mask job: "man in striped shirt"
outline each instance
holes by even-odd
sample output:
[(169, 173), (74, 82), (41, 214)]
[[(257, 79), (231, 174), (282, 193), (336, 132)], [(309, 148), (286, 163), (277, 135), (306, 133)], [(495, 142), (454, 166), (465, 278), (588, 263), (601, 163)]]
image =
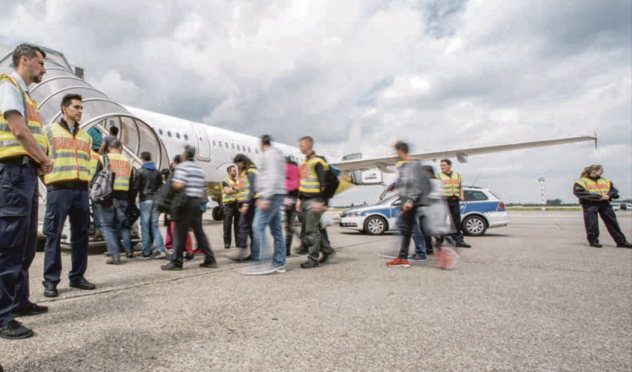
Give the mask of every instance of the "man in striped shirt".
[(214, 254), (202, 226), (202, 213), (201, 205), (207, 201), (206, 192), (206, 184), (205, 175), (200, 166), (194, 162), (196, 148), (190, 145), (186, 145), (181, 156), (184, 161), (176, 168), (171, 186), (176, 192), (183, 192), (187, 195), (186, 204), (180, 214), (171, 217), (175, 222), (175, 244), (173, 257), (170, 263), (161, 267), (162, 270), (170, 271), (173, 270), (182, 270), (183, 266), (182, 256), (185, 248), (186, 239), (189, 228), (193, 230), (199, 249), (203, 251), (205, 258), (204, 262), (199, 267), (214, 268), (218, 267)]

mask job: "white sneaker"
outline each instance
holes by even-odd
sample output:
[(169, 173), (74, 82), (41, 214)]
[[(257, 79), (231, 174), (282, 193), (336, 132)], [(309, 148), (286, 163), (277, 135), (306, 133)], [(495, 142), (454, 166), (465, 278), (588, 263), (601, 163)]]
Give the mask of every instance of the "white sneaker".
[(166, 251), (160, 251), (159, 253), (158, 251), (154, 257), (154, 259), (163, 259), (168, 255), (164, 252)]
[(285, 265), (281, 265), (283, 266), (279, 266), (275, 267), (275, 271), (278, 273), (285, 273), (286, 271)]

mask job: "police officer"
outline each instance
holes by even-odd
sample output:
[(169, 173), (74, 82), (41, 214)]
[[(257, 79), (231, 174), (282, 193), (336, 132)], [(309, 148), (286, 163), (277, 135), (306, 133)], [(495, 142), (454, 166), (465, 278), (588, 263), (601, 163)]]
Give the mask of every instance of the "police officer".
[(113, 199), (112, 203), (105, 205), (98, 205), (98, 212), (101, 219), (101, 226), (103, 235), (106, 241), (108, 253), (111, 259), (106, 260), (106, 264), (112, 264), (116, 265), (121, 264), (120, 255), (120, 243), (122, 239), (128, 258), (133, 258), (131, 242), (131, 231), (124, 226), (124, 214), (127, 209), (129, 201), (134, 202), (134, 197), (130, 198), (136, 191), (136, 185), (134, 181), (135, 176), (132, 161), (122, 154), (122, 143), (118, 140), (113, 140), (109, 146), (109, 154), (103, 155), (99, 160), (96, 171), (95, 176), (103, 169), (105, 156), (107, 156), (110, 169), (115, 175), (113, 189)]
[(600, 215), (608, 231), (617, 244), (617, 247), (628, 248), (632, 248), (632, 244), (626, 241), (626, 238), (622, 232), (616, 218), (616, 215), (610, 203), (612, 199), (618, 199), (619, 195), (618, 191), (613, 185), (611, 181), (602, 177), (604, 168), (600, 165), (592, 165), (585, 168), (580, 175), (580, 179), (574, 183), (573, 191), (582, 206), (587, 239), (591, 247), (601, 248), (602, 246), (599, 241), (599, 234), (598, 217)]
[(235, 240), (237, 240), (239, 225), (239, 211), (237, 199), (238, 188), (237, 175), (237, 171), (236, 166), (232, 165), (227, 168), (228, 177), (222, 181), (222, 199), (224, 216), (223, 225), (223, 232), (224, 248), (228, 250), (231, 246), (233, 230), (234, 232)]
[(47, 237), (45, 249), (44, 270), (44, 297), (57, 297), (62, 265), (60, 245), (63, 227), (67, 217), (70, 216), (71, 257), (72, 267), (69, 273), (69, 287), (90, 290), (95, 289), (95, 285), (83, 278), (87, 268), (88, 256), (89, 204), (88, 186), (91, 179), (90, 165), (92, 144), (92, 138), (80, 128), (79, 122), (82, 116), (82, 97), (77, 94), (68, 94), (62, 98), (61, 107), (63, 116), (60, 121), (52, 124), (45, 129), (50, 146), (49, 155), (54, 165), (52, 172), (44, 176), (44, 181), (47, 186), (47, 201), (43, 232)]
[[(233, 161), (237, 166), (239, 173), (239, 180), (237, 198), (238, 206), (240, 215), (238, 235), (236, 239), (236, 246), (242, 250), (235, 256), (229, 256), (228, 258), (234, 261), (238, 261), (259, 260), (259, 250), (253, 238), (253, 231), (252, 226), (255, 214), (256, 202), (259, 197), (256, 192), (256, 186), (258, 171), (256, 167), (246, 155), (238, 154)], [(247, 246), (248, 237), (250, 237), (251, 245), (250, 244), (251, 255), (245, 256), (245, 250)]]
[[(440, 161), (441, 173), (437, 174), (436, 178), (442, 181), (444, 186), (444, 194), (454, 225), (456, 232), (450, 235), (454, 240), (457, 247), (471, 248), (465, 241), (461, 231), (460, 201), (464, 201), (464, 196), (462, 192), (462, 182), (461, 175), (457, 172), (451, 170), (452, 162), (448, 159), (444, 159)], [(443, 236), (438, 238), (436, 244), (442, 246), (444, 237)]]
[(29, 301), (29, 268), (35, 256), (37, 239), (39, 195), (37, 174), (48, 174), (54, 165), (47, 155), (48, 146), (37, 104), (31, 97), (27, 87), (33, 83), (40, 83), (46, 71), (44, 64), (45, 52), (34, 46), (22, 44), (15, 49), (12, 59), (15, 70), (10, 76), (4, 75), (0, 76), (0, 273), (0, 337), (8, 339), (20, 339), (32, 336), (34, 332), (14, 319), (15, 317), (41, 314), (48, 311), (47, 307), (37, 305)]
[[(331, 255), (335, 254), (335, 250), (331, 246), (325, 228), (321, 228), (320, 220), (322, 215), (326, 209), (327, 201), (323, 194), (325, 183), (326, 171), (329, 170), (329, 166), (324, 159), (316, 154), (313, 150), (313, 138), (309, 136), (304, 136), (299, 141), (299, 149), (306, 157), (300, 167), (300, 175), (299, 198), (297, 205), (297, 211), (303, 214), (303, 218), (305, 225), (305, 230), (309, 253), (307, 262), (301, 263), (301, 267), (306, 269), (319, 267), (319, 264), (327, 261)], [(323, 258), (319, 257), (322, 252)]]

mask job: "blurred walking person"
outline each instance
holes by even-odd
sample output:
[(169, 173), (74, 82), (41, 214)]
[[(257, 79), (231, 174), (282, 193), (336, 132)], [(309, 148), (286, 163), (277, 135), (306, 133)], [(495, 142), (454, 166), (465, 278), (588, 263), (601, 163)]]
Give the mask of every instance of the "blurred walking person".
[(274, 250), (271, 264), (260, 268), (261, 273), (275, 272), (280, 273), (285, 273), (286, 251), (283, 234), (281, 209), (285, 198), (285, 163), (282, 152), (271, 145), (271, 139), (269, 135), (263, 135), (261, 139), (261, 155), (259, 165), (258, 181), (256, 185), (256, 189), (259, 196), (253, 224), (253, 231), (254, 245), (260, 249), (250, 253), (255, 261), (262, 259), (261, 255), (267, 253), (267, 246), (266, 227), (269, 226), (274, 242)]
[(400, 250), (397, 258), (385, 264), (390, 267), (409, 267), (409, 261), (408, 256), (410, 243), (414, 229), (419, 226), (419, 221), (417, 215), (417, 208), (426, 204), (425, 200), (430, 189), (429, 179), (418, 161), (409, 156), (409, 149), (407, 144), (401, 140), (395, 143), (394, 148), (400, 160), (407, 162), (406, 166), (401, 168), (401, 185), (398, 189), (401, 206), (401, 210), (398, 219), (398, 226), (401, 237)]
[(326, 228), (321, 227), (321, 218), (327, 207), (328, 199), (326, 194), (327, 180), (327, 172), (330, 170), (329, 165), (322, 157), (317, 155), (313, 149), (314, 139), (308, 135), (299, 139), (299, 149), (306, 157), (300, 168), (300, 176), (299, 199), (297, 203), (297, 211), (302, 213), (305, 226), (305, 230), (308, 247), (308, 260), (302, 263), (300, 267), (306, 269), (319, 267), (321, 263), (326, 263), (335, 252), (330, 243), (327, 235)]
[(293, 237), (294, 235), (294, 226), (297, 214), (296, 205), (298, 200), (300, 181), (300, 173), (298, 165), (290, 157), (286, 157), (285, 172), (285, 189), (287, 193), (284, 203), (284, 207), (286, 223), (285, 228), (285, 234), (286, 256), (290, 256)]

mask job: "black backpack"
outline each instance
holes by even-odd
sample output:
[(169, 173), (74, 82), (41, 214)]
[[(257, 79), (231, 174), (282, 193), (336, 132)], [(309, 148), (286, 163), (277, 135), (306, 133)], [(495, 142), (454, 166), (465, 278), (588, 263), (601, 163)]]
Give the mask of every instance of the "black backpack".
[(178, 191), (174, 190), (171, 186), (172, 182), (172, 177), (169, 177), (166, 183), (161, 186), (154, 196), (155, 207), (160, 211), (173, 216), (177, 216), (181, 214), (186, 204), (187, 198), (184, 190)]
[(340, 183), (339, 177), (340, 173), (339, 169), (329, 164), (324, 157), (320, 158), (327, 163), (329, 169), (325, 171), (325, 181), (323, 193), (325, 200), (331, 200), (335, 195)]

